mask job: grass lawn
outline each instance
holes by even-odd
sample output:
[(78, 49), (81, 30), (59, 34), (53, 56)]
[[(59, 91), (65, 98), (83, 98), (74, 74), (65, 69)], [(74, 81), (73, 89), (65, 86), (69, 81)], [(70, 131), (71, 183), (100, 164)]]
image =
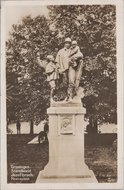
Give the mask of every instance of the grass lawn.
[[(7, 153), (8, 173), (8, 183), (34, 183), (40, 170), (43, 170), (44, 166), (47, 164), (49, 155), (48, 154), (48, 144), (27, 144), (29, 141), (33, 139), (36, 135), (31, 135), (25, 134), (27, 135), (22, 134), (24, 135), (8, 135), (7, 138), (7, 148), (8, 152)], [(112, 144), (107, 145), (109, 146), (103, 145), (99, 146), (95, 144), (93, 145), (86, 143), (85, 148), (85, 161), (89, 168), (93, 170), (97, 178), (98, 182), (116, 182), (117, 178), (117, 167), (116, 148), (112, 146)], [(14, 166), (29, 166), (31, 169), (31, 173), (33, 174), (30, 178), (29, 176), (29, 181), (17, 180), (13, 180), (11, 177), (12, 172), (11, 168), (12, 164)]]

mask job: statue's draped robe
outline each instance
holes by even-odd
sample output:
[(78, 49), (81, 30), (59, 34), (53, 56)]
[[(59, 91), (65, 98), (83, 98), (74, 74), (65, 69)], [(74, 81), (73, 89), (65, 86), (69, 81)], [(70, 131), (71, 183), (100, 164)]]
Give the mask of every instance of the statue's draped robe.
[(76, 94), (78, 90), (79, 85), (81, 76), (82, 74), (83, 64), (83, 60), (81, 59), (78, 63), (77, 67), (75, 68), (74, 68), (70, 66), (69, 69), (68, 74), (69, 78), (68, 76), (69, 80), (69, 84), (68, 93), (72, 98), (75, 94), (76, 96)]
[(68, 71), (69, 65), (69, 61), (70, 49), (68, 49), (64, 47), (63, 49), (59, 50), (59, 52), (58, 52), (56, 57), (56, 61), (60, 69), (59, 70), (60, 73), (62, 73), (66, 71), (67, 69)]
[(78, 61), (78, 64), (76, 68), (74, 68), (70, 65), (69, 64), (70, 59), (69, 57), (70, 53), (70, 49), (64, 48), (60, 50), (59, 51), (56, 57), (56, 61), (59, 67), (59, 72), (67, 75), (68, 81), (68, 95), (72, 97), (73, 99), (73, 97), (76, 93), (78, 89), (80, 80), (82, 74), (83, 60)]

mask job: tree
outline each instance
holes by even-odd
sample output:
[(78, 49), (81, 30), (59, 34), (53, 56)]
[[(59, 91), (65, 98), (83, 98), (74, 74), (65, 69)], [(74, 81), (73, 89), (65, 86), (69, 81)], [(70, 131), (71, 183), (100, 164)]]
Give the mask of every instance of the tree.
[[(6, 43), (7, 52), (6, 50), (7, 60), (6, 64), (7, 74), (7, 85), (13, 86), (13, 92), (17, 91), (18, 95), (16, 96), (17, 100), (16, 101), (15, 96), (11, 91), (11, 95), (13, 98), (11, 104), (7, 104), (8, 106), (8, 113), (13, 112), (15, 116), (21, 119), (29, 121), (33, 119), (37, 125), (45, 116), (46, 112), (46, 108), (49, 107), (49, 89), (50, 91), (49, 85), (46, 80), (46, 76), (43, 68), (40, 68), (37, 62), (37, 56), (39, 53), (42, 60), (52, 50), (49, 47), (51, 43), (50, 38), (49, 40), (51, 34), (48, 27), (47, 18), (39, 16), (35, 18), (28, 16), (22, 20), (22, 23), (18, 25), (13, 25), (13, 29), (10, 35), (10, 39)], [(17, 108), (15, 110), (13, 105)], [(16, 81), (16, 86), (14, 81), (14, 80)], [(49, 45), (48, 47), (47, 42)]]
[(18, 105), (17, 107), (18, 101), (18, 91), (19, 93), (18, 84), (16, 78), (16, 74), (14, 73), (10, 70), (8, 70), (7, 73), (7, 85), (6, 89), (7, 99), (7, 126), (11, 121), (11, 120), (15, 121), (16, 119), (15, 114), (16, 116), (16, 112), (18, 108), (17, 109)]
[(30, 134), (33, 134), (34, 133), (34, 129), (33, 131), (34, 127), (34, 124), (33, 119), (31, 119), (30, 124)]

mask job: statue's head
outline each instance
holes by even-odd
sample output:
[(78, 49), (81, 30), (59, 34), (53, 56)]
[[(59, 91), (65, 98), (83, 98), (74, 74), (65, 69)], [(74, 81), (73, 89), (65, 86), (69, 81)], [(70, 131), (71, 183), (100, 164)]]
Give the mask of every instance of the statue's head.
[(47, 61), (53, 61), (54, 63), (54, 59), (53, 55), (49, 55), (46, 57)]
[(70, 48), (71, 44), (71, 39), (70, 38), (66, 38), (64, 44), (64, 48), (65, 46), (68, 50)]
[(73, 40), (71, 44), (74, 49), (77, 45), (77, 41), (75, 40)]

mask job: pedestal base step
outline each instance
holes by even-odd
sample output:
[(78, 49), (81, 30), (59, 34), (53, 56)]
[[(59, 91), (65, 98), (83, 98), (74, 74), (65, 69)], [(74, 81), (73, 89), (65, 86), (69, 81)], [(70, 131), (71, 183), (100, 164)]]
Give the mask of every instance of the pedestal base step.
[(44, 177), (43, 175), (43, 171), (40, 171), (38, 176), (36, 180), (36, 183), (98, 183), (98, 182), (92, 170), (89, 170), (89, 174), (86, 178), (86, 176), (78, 177), (74, 176), (76, 177), (72, 176), (74, 177), (70, 176), (72, 177), (67, 176), (69, 177)]

